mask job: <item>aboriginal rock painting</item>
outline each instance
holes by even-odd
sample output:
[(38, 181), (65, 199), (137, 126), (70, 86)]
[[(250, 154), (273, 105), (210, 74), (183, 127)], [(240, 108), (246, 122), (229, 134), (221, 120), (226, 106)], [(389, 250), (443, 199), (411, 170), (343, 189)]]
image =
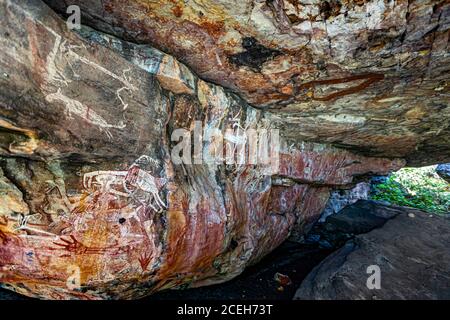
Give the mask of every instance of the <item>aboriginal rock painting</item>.
[[(96, 171), (85, 174), (83, 178), (83, 185), (87, 190), (91, 189), (93, 181), (99, 185), (101, 192), (113, 195), (124, 196), (122, 197), (131, 198), (140, 204), (139, 209), (142, 209), (149, 205), (154, 211), (160, 212), (167, 207), (163, 200), (159, 197), (159, 191), (162, 179), (158, 179), (154, 177), (148, 172), (140, 168), (139, 163), (143, 160), (150, 161), (151, 159), (145, 156), (141, 156), (127, 171)], [(122, 187), (124, 191), (119, 191), (113, 187), (115, 185)], [(141, 192), (142, 197), (140, 198), (136, 195)]]
[[(35, 217), (43, 214), (35, 213), (14, 217), (2, 216), (0, 220), (0, 268), (3, 283), (16, 283), (26, 278), (35, 280), (31, 286), (39, 286), (41, 291), (54, 286), (46, 294), (56, 298), (67, 297), (63, 294), (69, 287), (67, 281), (72, 275), (71, 270), (79, 271), (78, 283), (82, 286), (87, 286), (113, 279), (120, 273), (128, 276), (130, 282), (158, 269), (162, 243), (162, 235), (157, 232), (157, 226), (167, 206), (162, 194), (162, 189), (167, 180), (155, 176), (147, 167), (157, 167), (157, 162), (147, 156), (141, 156), (125, 171), (94, 171), (83, 174), (82, 179), (83, 191), (75, 197), (67, 197), (64, 188), (54, 186), (49, 188), (51, 196), (59, 195), (58, 218), (46, 223)], [(48, 195), (43, 202), (42, 209), (55, 209), (53, 198), (50, 204)], [(89, 294), (74, 289), (73, 295), (89, 298)], [(61, 289), (60, 295), (55, 287)]]

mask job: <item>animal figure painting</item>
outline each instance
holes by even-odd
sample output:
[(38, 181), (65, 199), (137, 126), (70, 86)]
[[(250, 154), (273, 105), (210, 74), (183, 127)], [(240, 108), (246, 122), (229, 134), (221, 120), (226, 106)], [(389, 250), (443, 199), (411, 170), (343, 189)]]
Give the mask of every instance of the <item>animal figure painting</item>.
[[(81, 195), (67, 196), (65, 188), (58, 188), (58, 192), (51, 193), (52, 199), (48, 200), (46, 194), (41, 209), (42, 213), (35, 213), (2, 220), (0, 226), (0, 258), (3, 275), (2, 282), (16, 283), (23, 277), (31, 277), (36, 279), (39, 290), (56, 299), (67, 296), (86, 299), (97, 298), (86, 293), (79, 292), (79, 288), (94, 283), (100, 279), (114, 279), (114, 274), (126, 271), (141, 277), (147, 277), (146, 272), (157, 269), (163, 241), (155, 231), (155, 224), (168, 207), (161, 193), (167, 179), (157, 177), (154, 173), (143, 169), (143, 165), (156, 167), (159, 162), (147, 156), (141, 156), (129, 166), (128, 170), (98, 170), (82, 174)], [(75, 274), (67, 271), (67, 266), (72, 266), (77, 270), (76, 274), (78, 278), (73, 281), (66, 281)], [(44, 280), (40, 283), (40, 279), (50, 279), (57, 284), (47, 291), (47, 286)], [(54, 220), (47, 223), (41, 223), (42, 218)], [(59, 204), (53, 205), (57, 196), (60, 195)], [(61, 210), (50, 210), (49, 202), (55, 207)], [(74, 282), (80, 285), (67, 287)], [(52, 213), (45, 214), (45, 209)]]

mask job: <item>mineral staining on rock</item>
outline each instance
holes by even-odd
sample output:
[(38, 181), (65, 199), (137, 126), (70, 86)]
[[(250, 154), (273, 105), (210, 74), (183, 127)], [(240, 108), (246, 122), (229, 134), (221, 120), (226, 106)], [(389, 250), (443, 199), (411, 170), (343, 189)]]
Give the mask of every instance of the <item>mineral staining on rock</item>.
[(265, 47), (258, 43), (256, 39), (251, 37), (247, 37), (242, 40), (242, 46), (245, 51), (229, 56), (230, 62), (238, 66), (246, 66), (258, 71), (260, 71), (262, 64), (268, 60), (273, 58), (281, 54), (281, 52)]
[[(374, 151), (357, 153), (329, 145), (335, 137), (350, 132), (381, 142), (398, 140), (409, 147), (410, 135), (400, 135), (401, 127), (393, 135), (374, 137), (372, 116), (353, 109), (351, 103), (342, 111), (317, 109), (317, 115), (305, 109), (306, 123), (276, 111), (271, 107), (267, 110), (251, 106), (237, 94), (201, 79), (173, 57), (145, 44), (136, 44), (87, 28), (77, 34), (68, 30), (63, 20), (40, 1), (0, 0), (1, 27), (0, 76), (0, 194), (0, 247), (1, 285), (29, 296), (58, 299), (138, 298), (162, 289), (192, 287), (222, 282), (234, 277), (275, 248), (291, 234), (301, 237), (319, 217), (333, 188), (347, 188), (361, 176), (369, 174), (386, 174), (403, 166), (406, 161), (394, 158), (403, 152), (388, 153), (388, 158), (366, 156)], [(145, 21), (138, 27), (139, 19), (123, 19), (128, 24), (134, 22), (125, 35), (120, 27), (116, 30), (123, 39), (138, 40), (137, 27), (143, 36), (152, 36), (151, 32), (167, 32), (167, 24), (176, 23), (176, 27), (160, 47), (186, 58), (204, 78), (216, 73), (225, 80), (217, 82), (233, 89), (240, 89), (234, 82), (245, 78), (256, 86), (252, 94), (240, 93), (251, 102), (274, 83), (262, 83), (258, 72), (270, 74), (270, 64), (281, 63), (291, 75), (289, 58), (282, 49), (275, 49), (250, 35), (239, 38), (246, 50), (234, 50), (226, 62), (216, 50), (202, 50), (203, 69), (199, 69), (197, 44), (203, 40), (214, 48), (216, 42), (205, 41), (214, 33), (223, 41), (221, 26), (199, 19), (200, 27), (187, 21), (180, 23), (177, 19), (193, 12), (192, 8), (170, 5), (170, 19), (152, 14), (151, 3), (131, 1), (127, 12), (116, 2), (90, 3), (88, 12), (105, 11), (105, 17), (97, 20), (104, 30), (110, 31), (112, 14), (138, 14)], [(279, 167), (276, 174), (268, 174), (262, 165), (233, 165), (205, 163), (191, 165), (175, 164), (170, 156), (177, 142), (171, 140), (172, 133), (181, 127), (192, 133), (198, 120), (205, 132), (215, 130), (223, 131), (237, 127), (280, 131)], [(375, 72), (366, 70), (355, 76), (342, 72), (332, 80), (303, 78), (303, 90), (315, 89), (306, 100), (313, 109), (316, 98), (326, 98), (326, 103), (350, 97), (357, 88), (368, 88), (385, 80)], [(229, 63), (244, 71), (239, 77), (222, 75)], [(439, 147), (447, 136), (445, 130), (434, 139)], [(207, 152), (218, 146), (212, 140), (202, 144)], [(212, 12), (227, 3), (205, 3)], [(152, 31), (144, 23), (157, 21), (160, 25)], [(325, 9), (328, 18), (336, 13), (336, 9)], [(294, 60), (304, 57), (302, 52), (291, 55)], [(392, 97), (386, 95), (385, 102), (393, 107)], [(307, 138), (321, 131), (320, 140)], [(227, 36), (230, 42), (236, 34), (230, 29)], [(191, 45), (177, 51), (175, 44)], [(149, 6), (147, 11), (133, 11), (142, 6)], [(441, 100), (441, 92), (429, 99)], [(422, 112), (409, 115), (414, 118)]]
[[(163, 1), (133, 0), (125, 2), (118, 0), (74, 0), (84, 13), (83, 22), (97, 29), (138, 43), (152, 45), (178, 58), (202, 78), (232, 90), (256, 107), (272, 110), (286, 126), (285, 134), (311, 142), (330, 143), (372, 156), (405, 157), (413, 165), (444, 163), (449, 157), (450, 132), (449, 128), (450, 112), (448, 100), (450, 67), (449, 48), (450, 4), (446, 0), (423, 1), (395, 1), (375, 0), (359, 1), (337, 0), (285, 0), (263, 1), (256, 0), (228, 1), (183, 0)], [(65, 14), (64, 1), (44, 0), (55, 10)]]

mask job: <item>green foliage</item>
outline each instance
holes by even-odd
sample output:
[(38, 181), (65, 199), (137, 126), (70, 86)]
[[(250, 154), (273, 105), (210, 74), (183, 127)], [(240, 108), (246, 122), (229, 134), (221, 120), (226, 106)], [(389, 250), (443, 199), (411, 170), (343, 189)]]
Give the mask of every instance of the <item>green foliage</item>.
[(404, 168), (390, 175), (385, 183), (375, 185), (372, 194), (372, 199), (377, 200), (383, 200), (398, 205), (412, 207), (426, 211), (436, 213), (446, 214), (450, 213), (450, 184), (438, 176), (435, 171), (436, 166), (429, 166), (420, 168)]

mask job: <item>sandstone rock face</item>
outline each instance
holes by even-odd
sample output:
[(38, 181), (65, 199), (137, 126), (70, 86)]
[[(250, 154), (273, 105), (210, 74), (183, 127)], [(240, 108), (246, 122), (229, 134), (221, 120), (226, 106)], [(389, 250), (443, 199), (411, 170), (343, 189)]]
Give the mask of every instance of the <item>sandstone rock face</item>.
[(443, 179), (450, 183), (450, 163), (446, 163), (448, 164), (441, 164), (436, 167), (436, 173)]
[[(285, 135), (306, 141), (330, 143), (370, 155), (394, 157), (406, 157), (411, 164), (428, 164), (445, 163), (450, 157), (450, 112), (448, 100), (450, 67), (449, 45), (450, 3), (444, 0), (406, 1), (364, 0), (360, 1), (340, 0), (248, 0), (236, 1), (220, 0), (160, 1), (138, 0), (74, 0), (69, 3), (81, 6), (83, 23), (133, 42), (149, 44), (175, 56), (191, 68), (202, 78), (229, 88), (255, 106), (273, 111), (275, 117), (286, 127)], [(62, 13), (66, 12), (65, 2), (57, 0), (45, 0), (49, 5)]]
[[(65, 22), (40, 1), (0, 0), (0, 128), (0, 285), (28, 296), (51, 299), (73, 298), (78, 299), (136, 298), (164, 289), (206, 285), (228, 280), (272, 250), (293, 233), (304, 234), (318, 218), (327, 202), (330, 189), (350, 186), (356, 177), (371, 174), (386, 174), (406, 164), (403, 159), (369, 157), (325, 144), (303, 142), (302, 135), (292, 136), (277, 114), (253, 107), (236, 94), (201, 79), (173, 57), (146, 45), (135, 44), (85, 28), (76, 33), (67, 29)], [(251, 129), (266, 133), (266, 138), (276, 137), (275, 129), (279, 130), (279, 144), (269, 145), (270, 163), (236, 163), (196, 161), (219, 150), (231, 150), (231, 157), (238, 153), (229, 144), (211, 139), (191, 148), (191, 141), (183, 153), (192, 156), (193, 164), (175, 162), (173, 155), (180, 151), (178, 141), (198, 131), (205, 136), (215, 130), (222, 132), (238, 128)], [(265, 54), (275, 58), (278, 52), (267, 50)]]
[[(375, 229), (365, 234), (357, 235), (354, 239), (350, 240), (340, 249), (321, 262), (306, 278), (297, 292), (295, 299), (450, 299), (450, 252), (448, 248), (450, 244), (450, 220), (438, 216), (412, 209), (388, 206), (361, 201), (352, 206), (345, 208), (352, 210), (346, 213), (337, 215), (346, 217), (335, 224), (336, 228), (343, 232), (360, 233)], [(368, 279), (376, 273), (374, 266), (379, 267), (380, 279), (378, 288), (374, 279)]]
[(369, 232), (376, 228), (382, 227), (386, 222), (402, 212), (401, 209), (391, 206), (386, 206), (383, 202), (370, 200), (359, 200), (352, 205), (347, 206), (337, 214), (333, 214), (329, 216), (322, 222), (323, 215), (318, 223), (314, 225), (312, 229), (306, 236), (306, 242), (311, 243), (318, 243), (321, 247), (337, 249), (341, 247), (349, 240), (360, 234)]

